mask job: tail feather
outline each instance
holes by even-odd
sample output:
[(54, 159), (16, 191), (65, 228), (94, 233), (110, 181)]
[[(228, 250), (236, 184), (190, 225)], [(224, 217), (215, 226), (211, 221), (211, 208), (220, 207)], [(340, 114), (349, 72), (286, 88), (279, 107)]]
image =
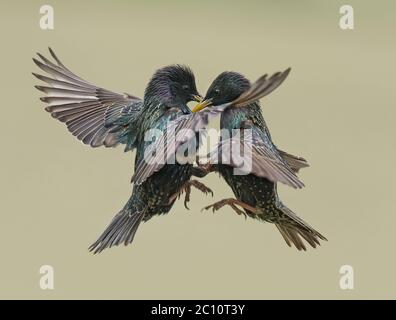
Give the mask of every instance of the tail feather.
[(293, 244), (298, 250), (302, 250), (306, 251), (306, 247), (303, 241), (303, 238), (311, 247), (315, 248), (320, 244), (320, 240), (327, 241), (327, 239), (302, 219), (297, 216), (296, 214), (286, 207), (283, 206), (280, 208), (281, 214), (280, 220), (275, 224), (288, 246), (291, 247)]
[(93, 244), (89, 247), (89, 251), (93, 252), (94, 254), (99, 253), (105, 249), (113, 246), (117, 246), (123, 243), (126, 245), (131, 244), (133, 240), (137, 230), (144, 216), (145, 212), (145, 207), (137, 205), (131, 199), (126, 205), (112, 220), (105, 230)]

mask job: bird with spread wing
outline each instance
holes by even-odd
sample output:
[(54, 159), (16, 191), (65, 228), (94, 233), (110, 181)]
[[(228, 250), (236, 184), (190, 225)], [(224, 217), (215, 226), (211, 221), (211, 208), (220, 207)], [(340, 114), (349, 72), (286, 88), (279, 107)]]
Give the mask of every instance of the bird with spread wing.
[[(243, 214), (250, 217), (275, 224), (289, 247), (293, 244), (298, 250), (307, 250), (302, 238), (314, 248), (320, 244), (320, 240), (327, 239), (314, 229), (283, 204), (279, 199), (277, 191), (277, 183), (281, 182), (294, 188), (302, 188), (304, 185), (296, 175), (299, 169), (309, 166), (305, 159), (295, 156), (280, 150), (274, 145), (268, 129), (263, 118), (258, 100), (275, 90), (288, 76), (290, 68), (282, 72), (278, 72), (269, 77), (265, 74), (252, 84), (243, 76), (234, 72), (224, 72), (217, 77), (209, 88), (204, 100), (193, 109), (193, 114), (183, 115), (168, 124), (167, 130), (177, 133), (181, 131), (180, 138), (170, 142), (160, 138), (152, 147), (160, 155), (167, 151), (168, 155), (173, 154), (182, 145), (195, 137), (196, 132), (206, 127), (211, 118), (221, 115), (220, 123), (221, 128), (229, 131), (230, 138), (221, 140), (216, 148), (209, 155), (209, 165), (204, 166), (206, 171), (216, 171), (222, 176), (233, 191), (236, 198), (224, 199), (204, 209), (212, 208), (214, 212), (227, 204), (239, 214)], [(141, 163), (137, 166), (133, 179), (136, 184), (141, 184), (163, 167), (156, 157), (150, 161)], [(250, 161), (249, 172), (235, 174), (235, 169), (240, 168), (241, 164), (239, 153), (232, 150), (243, 150), (245, 145), (250, 145)], [(238, 139), (232, 136), (233, 130), (239, 130), (240, 135)]]
[[(47, 104), (46, 110), (56, 119), (66, 124), (67, 128), (74, 136), (85, 144), (94, 147), (114, 147), (119, 144), (125, 144), (125, 151), (136, 149), (135, 167), (144, 162), (145, 150), (150, 144), (145, 138), (146, 132), (150, 130), (163, 130), (167, 124), (182, 115), (192, 113), (186, 104), (193, 100), (198, 101), (202, 99), (197, 92), (194, 75), (188, 67), (179, 65), (173, 65), (162, 68), (156, 71), (146, 87), (143, 100), (132, 95), (115, 93), (92, 84), (81, 78), (67, 68), (50, 49), (53, 62), (42, 55), (38, 54), (39, 59), (33, 58), (36, 65), (48, 75), (32, 74), (36, 77), (47, 84), (35, 87), (46, 94), (41, 100)], [(212, 191), (199, 181), (190, 179), (193, 175), (202, 176), (202, 172), (190, 163), (183, 164), (171, 163), (165, 165), (143, 183), (134, 185), (131, 196), (123, 208), (113, 219), (97, 240), (90, 246), (90, 250), (97, 253), (107, 248), (123, 244), (127, 245), (132, 242), (138, 227), (141, 221), (147, 221), (154, 216), (169, 213), (176, 199), (175, 195), (179, 194), (182, 190), (187, 192), (187, 201), (192, 185), (206, 194)]]

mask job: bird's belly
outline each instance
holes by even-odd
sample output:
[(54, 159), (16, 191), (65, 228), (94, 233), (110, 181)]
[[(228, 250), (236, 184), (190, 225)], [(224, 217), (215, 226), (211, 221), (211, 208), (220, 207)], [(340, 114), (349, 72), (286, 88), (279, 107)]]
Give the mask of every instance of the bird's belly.
[(150, 216), (168, 213), (174, 203), (169, 204), (169, 198), (179, 190), (191, 177), (191, 173), (192, 165), (182, 165), (174, 164), (172, 165), (166, 165), (158, 172), (153, 175), (144, 182), (145, 189), (144, 187), (145, 198), (148, 205), (148, 211), (147, 215)]
[(267, 179), (266, 178), (258, 177), (252, 174), (244, 175), (235, 175), (232, 167), (224, 165), (221, 165), (219, 169), (221, 175), (232, 189), (236, 199), (256, 208), (260, 211), (264, 208), (273, 204), (275, 205), (276, 196), (276, 191), (275, 184)]

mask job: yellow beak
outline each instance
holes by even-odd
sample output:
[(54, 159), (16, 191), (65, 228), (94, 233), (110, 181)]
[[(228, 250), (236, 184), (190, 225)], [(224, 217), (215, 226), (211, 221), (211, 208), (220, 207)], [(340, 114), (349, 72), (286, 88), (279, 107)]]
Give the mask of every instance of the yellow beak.
[(198, 112), (211, 105), (212, 101), (212, 99), (208, 99), (206, 100), (201, 101), (197, 104), (196, 104), (192, 110), (193, 114), (194, 113)]

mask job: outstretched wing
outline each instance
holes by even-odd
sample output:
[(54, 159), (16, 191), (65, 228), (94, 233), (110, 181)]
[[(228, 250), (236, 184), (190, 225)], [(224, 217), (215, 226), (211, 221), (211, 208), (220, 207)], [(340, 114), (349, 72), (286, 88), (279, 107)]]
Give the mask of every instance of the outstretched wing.
[(220, 141), (218, 145), (210, 153), (208, 157), (211, 164), (223, 164), (236, 168), (235, 174), (253, 174), (259, 177), (262, 177), (274, 182), (280, 182), (295, 188), (301, 188), (305, 186), (296, 175), (294, 170), (289, 165), (280, 155), (276, 147), (265, 139), (262, 132), (255, 127), (241, 130), (240, 134), (224, 140)]
[[(164, 165), (164, 154), (168, 157), (172, 157), (181, 145), (195, 138), (198, 131), (205, 128), (211, 119), (219, 115), (227, 108), (233, 106), (239, 107), (248, 105), (255, 101), (260, 99), (275, 90), (286, 78), (290, 72), (290, 68), (282, 72), (278, 72), (274, 74), (269, 78), (265, 75), (259, 78), (256, 82), (252, 84), (250, 88), (234, 101), (221, 105), (209, 107), (193, 114), (179, 116), (178, 118), (169, 124), (165, 132), (159, 138), (156, 142), (152, 144), (150, 154), (155, 152), (156, 156), (140, 163), (136, 169), (132, 181), (138, 184), (142, 183), (153, 174), (161, 169)], [(175, 139), (167, 139), (169, 133), (174, 133)]]
[(38, 53), (40, 60), (33, 58), (34, 63), (48, 75), (46, 76), (33, 73), (35, 77), (49, 84), (45, 86), (34, 86), (47, 95), (39, 99), (48, 104), (45, 110), (51, 113), (52, 116), (60, 121), (65, 123), (70, 132), (85, 144), (95, 147), (104, 146), (109, 147), (113, 147), (120, 143), (129, 143), (133, 145), (134, 139), (132, 134), (128, 141), (125, 137), (128, 130), (137, 118), (143, 104), (141, 99), (131, 95), (116, 93), (96, 86), (79, 77), (72, 72), (60, 61), (51, 48), (49, 48), (50, 53), (55, 63)]

